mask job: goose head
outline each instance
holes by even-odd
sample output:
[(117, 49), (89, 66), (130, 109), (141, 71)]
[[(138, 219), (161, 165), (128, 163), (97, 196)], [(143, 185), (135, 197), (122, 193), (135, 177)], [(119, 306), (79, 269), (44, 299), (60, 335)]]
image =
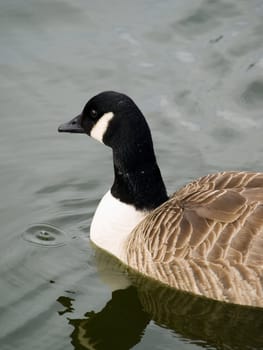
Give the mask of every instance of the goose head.
[(91, 98), (86, 104), (81, 114), (66, 123), (59, 126), (58, 131), (60, 132), (75, 133), (83, 133), (88, 135), (102, 143), (110, 147), (114, 150), (127, 147), (132, 148), (136, 151), (139, 147), (148, 146), (152, 147), (152, 140), (150, 131), (146, 121), (142, 113), (130, 97), (124, 94), (112, 91), (105, 91)]

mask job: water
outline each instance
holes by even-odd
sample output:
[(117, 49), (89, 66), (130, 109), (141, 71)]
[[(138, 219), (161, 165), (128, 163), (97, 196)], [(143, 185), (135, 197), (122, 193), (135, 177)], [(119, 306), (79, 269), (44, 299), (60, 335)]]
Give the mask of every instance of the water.
[(196, 177), (215, 171), (235, 169), (263, 171), (262, 118), (263, 96), (263, 4), (261, 0), (241, 1), (206, 0), (200, 1), (96, 1), (2, 0), (0, 4), (0, 94), (1, 108), (0, 149), (0, 211), (1, 233), (0, 256), (0, 350), (20, 349), (102, 349), (199, 349), (206, 347), (217, 349), (263, 349), (262, 330), (262, 311), (232, 307), (169, 293), (147, 283), (134, 282), (135, 287), (111, 292), (115, 287), (126, 286), (126, 280), (121, 271), (98, 259), (89, 241), (89, 225), (98, 201), (107, 190), (113, 178), (110, 150), (82, 135), (57, 135), (57, 126), (78, 114), (89, 97), (102, 90), (111, 89), (128, 93), (144, 112), (151, 127), (158, 159), (169, 193)]
[(65, 234), (54, 226), (45, 224), (37, 224), (31, 226), (25, 230), (22, 237), (27, 241), (37, 245), (51, 247), (57, 247), (66, 244), (66, 239), (67, 239)]

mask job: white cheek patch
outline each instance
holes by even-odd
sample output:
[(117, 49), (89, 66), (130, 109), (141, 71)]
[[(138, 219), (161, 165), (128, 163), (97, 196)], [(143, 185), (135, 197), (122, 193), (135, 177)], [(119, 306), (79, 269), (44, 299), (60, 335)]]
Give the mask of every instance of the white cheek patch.
[(107, 130), (109, 122), (113, 117), (114, 116), (113, 112), (109, 112), (102, 115), (102, 116), (97, 122), (92, 129), (90, 133), (91, 137), (97, 140), (102, 143), (103, 143), (103, 137)]

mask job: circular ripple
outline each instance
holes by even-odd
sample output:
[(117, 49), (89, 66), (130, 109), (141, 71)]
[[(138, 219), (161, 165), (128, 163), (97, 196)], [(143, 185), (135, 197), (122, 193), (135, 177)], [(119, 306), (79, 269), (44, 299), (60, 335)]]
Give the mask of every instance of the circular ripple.
[(67, 238), (64, 232), (60, 230), (54, 226), (47, 224), (37, 224), (29, 227), (22, 235), (23, 239), (31, 243), (38, 245), (50, 247), (56, 247), (61, 246), (66, 244)]

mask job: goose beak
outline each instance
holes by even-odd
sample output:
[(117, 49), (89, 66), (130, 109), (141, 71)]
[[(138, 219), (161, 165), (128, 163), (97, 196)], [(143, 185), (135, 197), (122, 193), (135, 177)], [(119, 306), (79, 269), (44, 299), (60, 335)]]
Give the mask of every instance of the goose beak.
[(86, 133), (84, 129), (83, 129), (81, 125), (81, 121), (82, 115), (79, 115), (68, 122), (60, 125), (58, 128), (58, 132), (76, 133)]

